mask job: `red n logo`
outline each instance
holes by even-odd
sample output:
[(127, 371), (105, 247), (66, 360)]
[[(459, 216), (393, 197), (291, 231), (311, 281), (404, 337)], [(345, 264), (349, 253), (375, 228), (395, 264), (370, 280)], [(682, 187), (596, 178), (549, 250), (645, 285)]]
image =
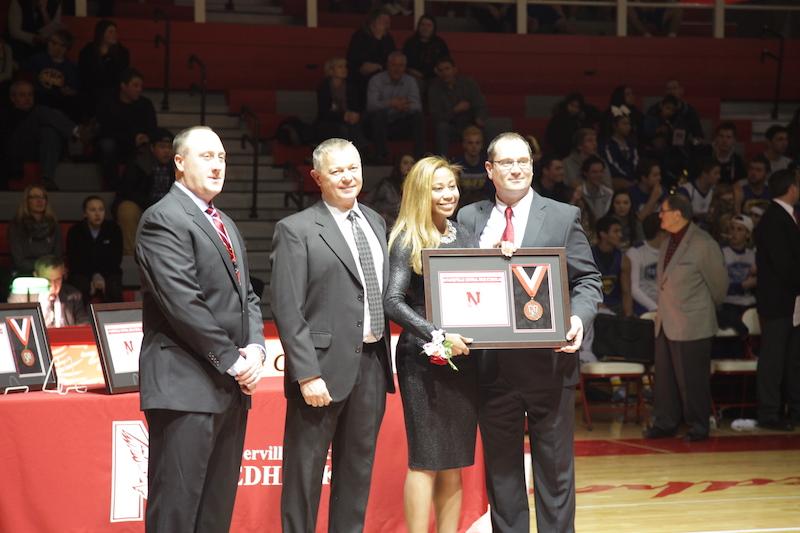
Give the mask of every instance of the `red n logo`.
[(129, 353), (133, 353), (134, 349), (133, 342), (129, 340), (125, 340), (127, 341), (124, 341), (124, 346), (127, 352)]
[(472, 306), (476, 306), (480, 304), (480, 291), (474, 292), (476, 293), (468, 292), (466, 293), (468, 302), (468, 305)]

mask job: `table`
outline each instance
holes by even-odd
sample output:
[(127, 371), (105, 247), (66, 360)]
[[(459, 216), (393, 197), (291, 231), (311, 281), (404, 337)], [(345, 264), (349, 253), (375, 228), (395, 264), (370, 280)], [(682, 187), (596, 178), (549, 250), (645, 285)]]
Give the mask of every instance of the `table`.
[[(146, 484), (147, 435), (137, 393), (108, 395), (100, 389), (81, 394), (71, 392), (66, 395), (38, 392), (0, 396), (0, 531), (41, 532), (141, 532)], [(245, 443), (240, 481), (231, 532), (280, 532), (279, 509), (281, 475), (282, 435), (285, 411), (281, 377), (269, 377), (262, 380), (253, 398)], [(400, 397), (389, 394), (386, 413), (379, 436), (372, 486), (365, 528), (366, 533), (405, 532), (402, 495), (407, 462), (407, 452)], [(461, 531), (466, 531), (487, 509), (481, 456), (482, 450), (478, 442), (476, 465), (465, 470)], [(329, 486), (324, 486), (317, 531), (326, 531)]]

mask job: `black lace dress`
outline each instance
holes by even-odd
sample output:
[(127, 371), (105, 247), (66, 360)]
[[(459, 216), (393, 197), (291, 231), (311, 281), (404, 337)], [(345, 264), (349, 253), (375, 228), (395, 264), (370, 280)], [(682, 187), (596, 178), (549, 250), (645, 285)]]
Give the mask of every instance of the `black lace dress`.
[[(395, 241), (390, 254), (391, 271), (385, 299), (385, 314), (403, 328), (396, 350), (396, 365), (403, 406), (409, 453), (409, 469), (440, 470), (458, 468), (471, 465), (474, 461), (477, 419), (477, 351), (473, 350), (468, 356), (457, 356), (452, 359), (459, 370), (455, 371), (447, 365), (442, 366), (431, 364), (422, 350), (422, 345), (431, 340), (431, 332), (439, 328), (425, 319), (425, 307), (423, 278), (413, 272), (409, 262), (410, 250)], [(443, 243), (440, 247), (458, 248), (477, 247), (477, 239), (461, 226), (456, 226), (455, 242)]]

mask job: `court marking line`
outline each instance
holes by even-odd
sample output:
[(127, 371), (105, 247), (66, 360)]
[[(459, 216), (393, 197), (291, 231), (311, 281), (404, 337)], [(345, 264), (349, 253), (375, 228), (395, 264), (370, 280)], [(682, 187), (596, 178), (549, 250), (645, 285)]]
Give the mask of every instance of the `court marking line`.
[(633, 448), (646, 450), (664, 454), (672, 454), (675, 453), (671, 450), (666, 449), (657, 447), (656, 446), (640, 444), (631, 442), (627, 442), (623, 440), (618, 440), (608, 439), (607, 442), (611, 442), (618, 445), (623, 445), (628, 446)]
[(800, 531), (800, 528), (794, 527), (788, 528), (776, 528), (754, 529), (719, 530), (696, 531), (686, 532), (687, 533), (763, 533), (786, 532), (793, 532)]
[[(625, 508), (652, 506), (696, 504), (727, 503), (735, 502), (752, 501), (785, 500), (800, 500), (800, 496), (766, 496), (762, 497), (751, 497), (723, 499), (713, 499), (670, 501), (652, 501), (632, 503), (600, 504), (576, 505), (577, 510), (588, 509)], [(800, 527), (796, 529), (787, 531), (800, 531)], [(751, 530), (741, 530), (745, 532)]]

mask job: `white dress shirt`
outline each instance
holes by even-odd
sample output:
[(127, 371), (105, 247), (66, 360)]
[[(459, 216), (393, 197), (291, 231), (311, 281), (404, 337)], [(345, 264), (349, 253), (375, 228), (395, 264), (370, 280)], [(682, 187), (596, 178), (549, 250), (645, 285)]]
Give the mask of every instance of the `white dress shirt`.
[[(500, 242), (506, 226), (506, 222), (505, 213), (507, 205), (502, 202), (499, 198), (496, 198), (496, 203), (493, 209), (479, 240), (479, 248), (494, 248)], [(525, 232), (533, 198), (534, 193), (533, 189), (529, 189), (526, 195), (514, 205), (512, 205), (512, 223), (514, 230), (514, 245), (517, 249), (521, 247)]]
[[(351, 210), (342, 210), (327, 203), (324, 203), (333, 217), (351, 252), (363, 287), (365, 287), (364, 276), (350, 220), (347, 218)], [(384, 257), (380, 243), (359, 207), (357, 202), (352, 209), (359, 216), (355, 217), (369, 244), (371, 252), (376, 275), (380, 290), (383, 291), (383, 271)], [(371, 329), (371, 323), (368, 303), (366, 301), (366, 287), (364, 293), (365, 300), (363, 326), (363, 338), (365, 343), (373, 343), (381, 338), (383, 325), (378, 326), (382, 329), (376, 336)], [(381, 300), (378, 304), (383, 305)]]

